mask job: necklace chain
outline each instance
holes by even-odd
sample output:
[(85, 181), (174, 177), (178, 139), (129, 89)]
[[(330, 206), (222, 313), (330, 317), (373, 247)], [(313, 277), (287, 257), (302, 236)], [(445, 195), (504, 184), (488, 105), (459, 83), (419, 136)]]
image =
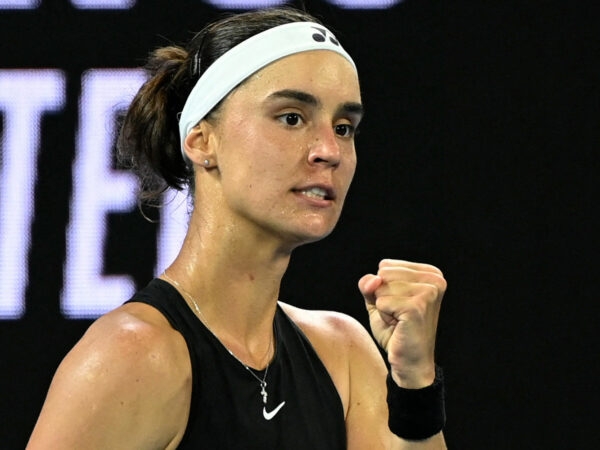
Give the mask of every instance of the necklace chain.
[[(267, 384), (266, 379), (269, 367), (269, 363), (267, 363), (262, 379), (256, 375), (253, 369), (243, 362), (222, 342), (209, 326), (206, 318), (199, 307), (194, 297), (181, 286), (180, 283), (168, 276), (165, 270), (162, 275), (163, 277), (181, 291), (191, 301), (200, 320), (213, 335), (230, 354), (234, 358), (259, 382), (261, 389), (260, 395), (262, 396), (263, 404), (267, 405), (267, 400), (268, 394), (266, 390)], [(267, 355), (273, 344), (273, 335), (272, 333), (267, 351)]]

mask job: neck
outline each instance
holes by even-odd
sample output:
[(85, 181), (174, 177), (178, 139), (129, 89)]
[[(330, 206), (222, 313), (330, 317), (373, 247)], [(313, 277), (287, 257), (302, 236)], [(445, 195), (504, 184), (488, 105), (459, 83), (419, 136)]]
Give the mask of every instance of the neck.
[(201, 312), (200, 318), (219, 340), (243, 363), (256, 368), (264, 368), (275, 352), (271, 345), (274, 319), (281, 281), (289, 263), (290, 253), (279, 249), (274, 245), (247, 238), (241, 239), (239, 230), (231, 227), (213, 227), (193, 214), (185, 241), (177, 258), (166, 271), (169, 278), (176, 281), (176, 285), (196, 315), (194, 301)]

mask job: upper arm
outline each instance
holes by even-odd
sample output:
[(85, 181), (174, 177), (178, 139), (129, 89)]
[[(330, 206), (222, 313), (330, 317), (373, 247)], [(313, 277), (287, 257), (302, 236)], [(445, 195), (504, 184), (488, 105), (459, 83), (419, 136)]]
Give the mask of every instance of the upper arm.
[(348, 317), (344, 333), (346, 337), (349, 378), (348, 397), (348, 408), (346, 418), (346, 425), (348, 444), (348, 449), (379, 449), (390, 448), (391, 434), (387, 425), (388, 412), (387, 411), (385, 378), (387, 374), (385, 363), (380, 352), (371, 337), (361, 324)]
[(409, 441), (402, 439), (391, 432), (388, 426), (388, 419), (387, 390), (386, 379), (388, 371), (380, 351), (367, 331), (357, 322), (350, 319), (347, 332), (350, 336), (349, 366), (350, 378), (348, 409), (346, 424), (348, 443), (348, 449), (446, 449), (442, 432), (424, 441)]
[(391, 439), (387, 423), (387, 411), (385, 379), (387, 370), (380, 352), (368, 332), (358, 321), (344, 314), (325, 311), (306, 311), (282, 303), (288, 314), (306, 334), (328, 371), (338, 391), (344, 407), (348, 449), (377, 449), (388, 448), (387, 442)]
[(101, 318), (93, 324), (84, 336), (62, 361), (53, 379), (45, 402), (27, 448), (167, 448), (172, 441), (181, 435), (185, 427), (189, 397), (185, 394), (190, 391), (189, 377), (185, 374), (190, 365), (181, 347), (186, 345), (177, 341), (179, 335), (173, 331), (141, 320), (127, 313), (116, 311)]

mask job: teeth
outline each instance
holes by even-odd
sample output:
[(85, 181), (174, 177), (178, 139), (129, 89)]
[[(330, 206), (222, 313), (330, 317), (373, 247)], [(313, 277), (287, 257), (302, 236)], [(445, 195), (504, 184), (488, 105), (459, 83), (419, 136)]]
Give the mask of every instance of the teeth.
[(308, 190), (306, 190), (300, 191), (303, 192), (301, 193), (309, 197), (314, 198), (324, 199), (325, 198), (327, 194), (325, 190), (321, 188), (315, 187), (312, 188)]

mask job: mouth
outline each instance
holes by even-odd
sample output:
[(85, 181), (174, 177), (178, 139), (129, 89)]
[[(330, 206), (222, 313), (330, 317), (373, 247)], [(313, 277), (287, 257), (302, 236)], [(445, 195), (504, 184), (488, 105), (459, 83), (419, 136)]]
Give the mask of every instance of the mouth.
[(335, 196), (333, 190), (328, 188), (317, 186), (313, 186), (311, 187), (294, 190), (297, 192), (309, 198), (320, 200), (334, 200)]

